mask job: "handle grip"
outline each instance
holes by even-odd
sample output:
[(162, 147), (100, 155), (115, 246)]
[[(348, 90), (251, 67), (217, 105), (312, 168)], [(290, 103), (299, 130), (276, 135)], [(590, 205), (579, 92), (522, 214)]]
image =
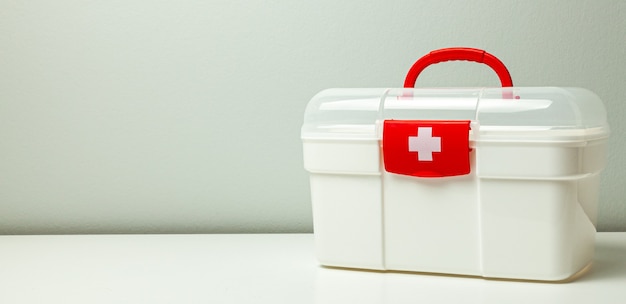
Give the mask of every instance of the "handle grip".
[(512, 87), (513, 85), (509, 71), (499, 59), (483, 50), (472, 48), (445, 48), (443, 49), (435, 50), (417, 60), (407, 73), (404, 84), (404, 88), (411, 88), (415, 86), (416, 79), (423, 70), (430, 65), (448, 61), (459, 61), (459, 60), (476, 62), (485, 64), (492, 68), (496, 73), (501, 81), (502, 87)]

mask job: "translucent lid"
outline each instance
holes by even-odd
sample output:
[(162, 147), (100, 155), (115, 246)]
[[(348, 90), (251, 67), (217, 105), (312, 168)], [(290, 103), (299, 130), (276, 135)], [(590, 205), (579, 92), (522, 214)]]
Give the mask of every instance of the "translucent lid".
[[(322, 91), (312, 98), (306, 109), (302, 131), (302, 138), (335, 139), (341, 138), (364, 139), (380, 139), (379, 125), (381, 121), (391, 119), (414, 120), (471, 120), (478, 130), (482, 136), (498, 138), (498, 136), (536, 138), (554, 137), (558, 133), (561, 138), (576, 136), (586, 138), (607, 136), (608, 128), (605, 109), (600, 99), (593, 93), (585, 89), (577, 88), (537, 87), (515, 87), (511, 88), (470, 88), (452, 89), (448, 88), (426, 89), (331, 89)], [(473, 126), (473, 132), (478, 131)]]

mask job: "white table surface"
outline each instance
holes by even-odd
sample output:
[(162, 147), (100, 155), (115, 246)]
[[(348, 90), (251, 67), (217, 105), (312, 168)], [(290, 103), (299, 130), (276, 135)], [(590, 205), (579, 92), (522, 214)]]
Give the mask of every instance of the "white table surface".
[(587, 273), (574, 282), (558, 284), (488, 280), (477, 278), (400, 273), (391, 273), (345, 270), (320, 267), (314, 258), (312, 234), (186, 235), (79, 235), (57, 236), (0, 236), (0, 303), (360, 303), (626, 303), (626, 233), (598, 233), (594, 266)]

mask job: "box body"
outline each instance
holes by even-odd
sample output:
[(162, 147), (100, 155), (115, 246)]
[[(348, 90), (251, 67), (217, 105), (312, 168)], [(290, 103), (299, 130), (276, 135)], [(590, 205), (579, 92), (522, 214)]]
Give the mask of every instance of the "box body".
[[(304, 164), (310, 175), (317, 257), (323, 265), (367, 269), (427, 272), (528, 280), (565, 280), (592, 262), (598, 197), (599, 175), (605, 164), (606, 141), (609, 131), (602, 103), (592, 92), (574, 88), (509, 88), (505, 89), (336, 89), (324, 91), (314, 97), (308, 105), (302, 130)], [(383, 121), (404, 119), (453, 120), (470, 120), (469, 145), (470, 173), (464, 175), (433, 178), (411, 176), (387, 172), (384, 165)]]

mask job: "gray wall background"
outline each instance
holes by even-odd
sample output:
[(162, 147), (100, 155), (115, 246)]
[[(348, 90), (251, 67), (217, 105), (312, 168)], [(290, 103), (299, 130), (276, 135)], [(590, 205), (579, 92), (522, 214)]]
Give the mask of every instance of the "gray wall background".
[[(442, 47), (465, 46), (486, 49), (508, 64), (516, 86), (579, 86), (593, 90), (605, 101), (612, 130), (608, 168), (604, 171), (599, 214), (600, 231), (626, 231), (625, 111), (626, 91), (626, 1), (351, 1), (260, 1), (256, 0), (166, 1), (131, 0), (115, 1), (0, 1), (0, 233), (255, 232), (304, 232), (313, 230), (307, 175), (302, 166), (300, 127), (306, 102), (318, 91), (333, 87), (400, 87), (410, 65), (428, 51)], [(498, 79), (486, 66), (455, 61), (427, 69), (418, 80), (418, 86), (498, 86)]]

